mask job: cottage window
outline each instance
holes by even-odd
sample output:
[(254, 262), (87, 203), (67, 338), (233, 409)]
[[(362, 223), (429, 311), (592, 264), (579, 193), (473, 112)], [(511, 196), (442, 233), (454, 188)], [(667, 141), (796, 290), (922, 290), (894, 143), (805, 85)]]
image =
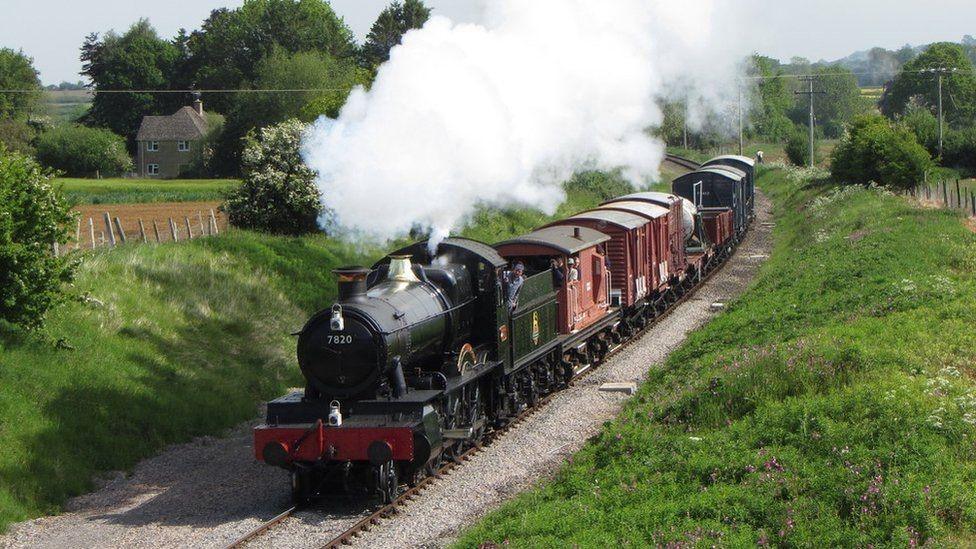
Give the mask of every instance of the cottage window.
[(159, 173), (159, 165), (157, 164), (147, 164), (147, 170), (146, 170), (148, 175), (158, 175)]
[(159, 146), (159, 142), (157, 141), (148, 141), (146, 145), (146, 149), (147, 151), (152, 152), (158, 151)]
[(182, 152), (186, 152), (190, 150), (190, 145), (189, 141), (178, 141), (178, 151)]

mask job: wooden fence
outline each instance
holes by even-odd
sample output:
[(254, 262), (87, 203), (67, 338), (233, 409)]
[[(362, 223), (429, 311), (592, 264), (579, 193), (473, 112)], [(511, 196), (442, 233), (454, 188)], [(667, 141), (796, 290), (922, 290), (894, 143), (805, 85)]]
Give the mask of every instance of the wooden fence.
[(908, 191), (909, 195), (920, 201), (936, 205), (942, 208), (956, 210), (968, 216), (976, 216), (976, 192), (966, 187), (958, 180), (944, 180), (918, 185)]
[(104, 247), (112, 247), (123, 244), (131, 243), (148, 244), (152, 243), (175, 242), (202, 237), (219, 235), (220, 229), (217, 215), (213, 208), (207, 214), (200, 210), (194, 215), (184, 215), (182, 219), (169, 217), (164, 220), (152, 219), (148, 221), (139, 218), (134, 221), (131, 219), (127, 230), (121, 219), (107, 211), (100, 218), (92, 217), (78, 217), (73, 242), (61, 248), (56, 242), (54, 246), (55, 256), (68, 251)]

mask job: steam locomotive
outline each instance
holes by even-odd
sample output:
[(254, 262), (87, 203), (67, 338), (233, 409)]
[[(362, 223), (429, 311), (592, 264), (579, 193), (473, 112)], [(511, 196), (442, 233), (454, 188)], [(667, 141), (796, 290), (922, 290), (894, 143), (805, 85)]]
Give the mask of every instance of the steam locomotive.
[[(462, 238), (448, 238), (433, 248), (423, 241), (396, 251), (369, 268), (351, 267), (335, 271), (338, 281), (338, 302), (310, 318), (298, 336), (297, 359), (306, 382), (305, 389), (268, 402), (266, 422), (253, 430), (256, 459), (291, 471), (294, 502), (303, 505), (341, 489), (376, 497), (381, 503), (394, 500), (404, 484), (414, 484), (538, 402), (540, 398), (567, 386), (579, 374), (599, 364), (613, 348), (635, 335), (729, 257), (753, 217), (753, 163), (746, 157), (722, 157), (672, 183), (674, 194), (643, 192), (621, 197), (494, 246)], [(512, 268), (517, 262), (525, 267), (518, 292), (512, 292)]]

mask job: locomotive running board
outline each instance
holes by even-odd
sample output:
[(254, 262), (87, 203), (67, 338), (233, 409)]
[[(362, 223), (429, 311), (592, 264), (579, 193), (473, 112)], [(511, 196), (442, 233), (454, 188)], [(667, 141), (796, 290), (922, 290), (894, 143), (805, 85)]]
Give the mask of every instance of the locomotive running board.
[(485, 421), (483, 419), (475, 422), (473, 426), (462, 428), (444, 430), (442, 436), (444, 439), (455, 440), (465, 440), (470, 439), (473, 435), (475, 430), (484, 426)]
[(474, 430), (471, 426), (467, 428), (457, 429), (452, 429), (444, 430), (442, 436), (444, 439), (457, 440), (465, 440), (471, 438)]

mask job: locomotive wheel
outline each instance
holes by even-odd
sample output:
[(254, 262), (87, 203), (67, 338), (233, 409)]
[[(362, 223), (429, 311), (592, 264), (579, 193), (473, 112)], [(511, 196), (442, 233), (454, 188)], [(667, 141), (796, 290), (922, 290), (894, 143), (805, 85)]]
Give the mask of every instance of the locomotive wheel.
[(399, 488), (399, 484), (395, 464), (391, 461), (373, 468), (375, 487), (375, 492), (382, 504), (388, 504), (393, 502), (396, 498)]

